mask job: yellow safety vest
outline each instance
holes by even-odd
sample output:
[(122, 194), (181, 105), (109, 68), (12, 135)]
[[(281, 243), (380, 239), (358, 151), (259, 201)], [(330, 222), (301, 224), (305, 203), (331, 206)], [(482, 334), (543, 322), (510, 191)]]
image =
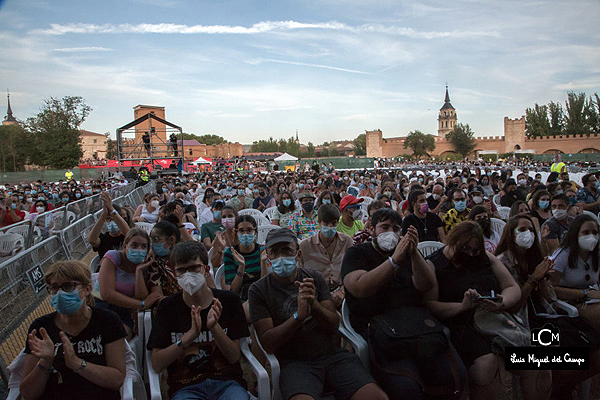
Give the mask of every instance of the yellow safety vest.
[(140, 173), (140, 179), (143, 181), (147, 182), (149, 180), (149, 176), (148, 171), (144, 170), (143, 169)]
[(551, 172), (554, 172), (561, 173), (566, 164), (562, 162), (558, 163), (553, 163), (551, 167)]
[(68, 170), (65, 174), (65, 176), (67, 180), (71, 180), (73, 176), (73, 172), (69, 171)]

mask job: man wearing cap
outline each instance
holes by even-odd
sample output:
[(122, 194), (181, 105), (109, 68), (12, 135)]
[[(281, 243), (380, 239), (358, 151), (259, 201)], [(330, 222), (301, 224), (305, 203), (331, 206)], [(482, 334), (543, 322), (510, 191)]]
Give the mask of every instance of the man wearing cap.
[(364, 229), (364, 224), (361, 220), (361, 203), (365, 200), (351, 195), (347, 195), (341, 199), (340, 206), (341, 216), (337, 226), (338, 232), (344, 233), (351, 237), (357, 232)]
[(200, 233), (200, 237), (202, 242), (209, 251), (212, 246), (213, 242), (216, 236), (217, 232), (224, 231), (225, 229), (221, 222), (221, 211), (225, 204), (221, 199), (219, 194), (215, 193), (213, 198), (215, 199), (213, 202), (212, 207), (204, 211), (209, 212), (212, 214), (212, 218), (210, 222), (205, 223), (201, 225)]
[(319, 232), (317, 217), (314, 207), (314, 201), (315, 197), (309, 192), (303, 192), (299, 197), (298, 201), (300, 202), (300, 209), (295, 211), (290, 217), (288, 224), (289, 230), (296, 234), (299, 239), (303, 240), (311, 237), (315, 234)]
[(338, 347), (335, 337), (339, 323), (339, 318), (324, 278), (317, 271), (310, 271), (297, 267), (298, 247), (296, 235), (287, 228), (279, 228), (269, 232), (266, 239), (266, 254), (272, 265), (272, 272), (253, 284), (249, 290), (250, 317), (258, 337), (266, 351), (275, 355), (281, 364), (281, 372), (279, 383), (283, 399), (320, 399), (326, 389), (335, 392), (337, 398), (354, 400), (367, 399), (388, 399), (369, 374), (357, 356)]

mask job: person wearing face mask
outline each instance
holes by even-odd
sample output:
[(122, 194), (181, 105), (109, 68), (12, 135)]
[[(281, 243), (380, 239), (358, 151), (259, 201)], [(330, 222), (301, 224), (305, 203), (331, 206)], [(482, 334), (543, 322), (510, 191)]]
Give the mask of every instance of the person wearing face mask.
[(569, 229), (569, 225), (573, 222), (574, 217), (568, 215), (569, 203), (569, 199), (566, 195), (562, 194), (552, 198), (551, 207), (552, 217), (547, 220), (541, 227), (542, 237), (547, 247), (547, 254), (551, 254), (558, 248), (560, 243)]
[(280, 362), (281, 372), (279, 382), (282, 398), (289, 399), (301, 394), (308, 398), (321, 399), (325, 386), (337, 393), (342, 393), (341, 398), (353, 400), (364, 399), (382, 400), (387, 398), (367, 372), (357, 356), (340, 348), (333, 334), (338, 330), (339, 318), (327, 284), (320, 273), (298, 267), (298, 247), (296, 235), (288, 229), (280, 228), (269, 231), (266, 240), (266, 254), (272, 266), (272, 272), (251, 286), (249, 292), (250, 317), (258, 337), (266, 351), (275, 355)]
[(579, 314), (587, 319), (600, 333), (600, 303), (596, 302), (587, 303), (593, 299), (600, 299), (600, 292), (594, 288), (599, 279), (599, 229), (597, 221), (593, 216), (582, 214), (573, 220), (560, 246), (550, 258), (554, 260), (553, 271), (551, 278), (551, 282), (555, 289), (557, 298), (568, 302), (578, 308)]
[(239, 242), (235, 230), (235, 223), (237, 218), (237, 214), (233, 207), (227, 205), (222, 208), (222, 217), (221, 222), (225, 229), (222, 231), (217, 232), (213, 242), (211, 263), (216, 268), (222, 263), (224, 250), (229, 247), (232, 247)]
[(282, 192), (276, 209), (274, 210), (272, 215), (271, 224), (279, 226), (287, 227), (292, 214), (296, 209), (295, 203), (292, 199), (292, 195), (288, 192)]
[[(222, 210), (225, 204), (223, 200), (220, 199), (220, 195), (216, 194), (212, 197), (215, 199), (211, 207), (206, 210), (203, 214), (204, 217), (205, 212), (210, 212), (211, 220), (201, 225), (200, 232), (200, 239), (207, 249), (211, 249), (216, 235), (220, 231), (226, 230), (222, 224)], [(205, 218), (203, 217), (202, 216), (201, 220)]]
[(147, 286), (152, 292), (156, 291), (162, 295), (166, 296), (175, 293), (181, 289), (177, 282), (177, 280), (169, 263), (169, 256), (172, 249), (175, 245), (181, 241), (181, 232), (175, 224), (165, 219), (157, 223), (153, 228), (150, 234), (152, 252), (154, 259), (152, 263), (147, 270)]
[(444, 206), (449, 198), (445, 194), (444, 188), (442, 184), (438, 183), (433, 186), (431, 194), (427, 199), (429, 211), (435, 214), (440, 214), (442, 211)]
[(300, 244), (300, 253), (298, 263), (300, 268), (315, 270), (321, 273), (327, 283), (337, 310), (341, 307), (345, 294), (340, 275), (342, 261), (347, 249), (353, 246), (353, 241), (351, 237), (344, 233), (338, 232), (337, 225), (340, 217), (340, 213), (336, 206), (329, 204), (323, 204), (318, 210), (318, 218), (320, 225), (320, 232), (308, 239), (303, 240)]
[[(112, 204), (112, 200), (108, 192), (103, 192), (100, 194), (103, 204), (102, 213), (88, 234), (87, 241), (102, 259), (108, 250), (120, 250), (122, 246), (125, 236), (130, 229), (127, 223), (122, 217), (120, 207)], [(101, 231), (104, 226), (106, 229), (106, 234)]]
[(299, 197), (300, 209), (293, 212), (289, 219), (288, 225), (288, 229), (295, 233), (300, 240), (308, 238), (318, 233), (319, 231), (316, 211), (314, 209), (314, 201), (315, 197), (309, 192), (303, 192)]
[(329, 190), (324, 190), (320, 192), (318, 197), (315, 203), (315, 208), (318, 210), (322, 205), (327, 204), (332, 204), (336, 206), (337, 206), (337, 203), (335, 203), (335, 199), (332, 194)]
[(426, 200), (425, 192), (421, 190), (414, 190), (410, 192), (408, 199), (408, 208), (411, 212), (402, 220), (402, 235), (405, 235), (409, 227), (413, 226), (417, 229), (419, 242), (426, 241), (437, 241), (441, 242), (445, 241), (444, 222), (435, 214), (429, 212), (429, 206)]
[(550, 208), (550, 202), (551, 194), (546, 190), (537, 190), (533, 195), (530, 202), (531, 210), (531, 215), (537, 228), (544, 224), (552, 215)]
[(477, 205), (472, 208), (469, 214), (468, 220), (474, 221), (481, 227), (484, 237), (484, 244), (485, 250), (493, 254), (495, 254), (497, 246), (501, 238), (500, 234), (499, 234), (491, 229), (491, 214), (485, 206)]
[[(451, 340), (467, 369), (469, 388), (469, 397), (473, 399), (498, 399), (502, 397), (500, 365), (503, 361), (503, 355), (496, 353), (492, 346), (492, 337), (481, 333), (475, 328), (473, 315), (479, 309), (494, 312), (513, 309), (521, 299), (521, 291), (508, 269), (492, 254), (485, 251), (483, 233), (477, 222), (465, 221), (456, 226), (447, 237), (446, 246), (430, 255), (428, 259), (429, 265), (435, 269), (436, 281), (433, 289), (426, 294), (425, 301), (436, 317), (440, 319), (449, 330)], [(551, 371), (510, 371), (520, 377), (521, 396), (526, 399), (548, 399), (551, 387)], [(492, 290), (495, 296), (494, 300), (479, 298), (492, 295)]]
[(244, 209), (252, 209), (254, 200), (253, 197), (246, 195), (246, 188), (245, 184), (241, 183), (237, 187), (236, 195), (230, 200), (226, 203), (231, 206), (238, 212)]
[(351, 237), (357, 232), (364, 229), (364, 224), (361, 219), (362, 214), (361, 205), (364, 199), (355, 197), (351, 195), (344, 196), (340, 203), (340, 208), (341, 216), (337, 225), (338, 232), (344, 233)]
[(495, 192), (491, 184), (488, 176), (486, 175), (485, 175), (480, 178), (480, 185), (483, 191), (483, 195), (487, 197), (492, 198), (495, 194)]
[[(422, 301), (423, 294), (432, 288), (434, 283), (434, 275), (417, 249), (418, 241), (416, 228), (410, 225), (406, 234), (399, 240), (401, 217), (397, 212), (387, 207), (376, 211), (372, 217), (373, 232), (375, 237), (372, 241), (353, 246), (346, 252), (342, 265), (341, 274), (346, 292), (346, 301), (348, 306), (350, 323), (354, 330), (369, 342), (371, 358), (371, 370), (390, 399), (420, 399), (425, 397), (421, 384), (454, 387), (450, 372), (450, 359), (446, 356), (447, 348), (428, 357), (409, 356), (397, 349), (386, 348), (375, 330), (369, 328), (373, 320), (381, 318), (394, 324), (392, 316), (409, 309), (428, 313)], [(410, 376), (388, 374), (384, 368), (389, 363), (396, 365), (401, 363), (403, 369), (410, 372)], [(403, 330), (417, 322), (417, 320), (402, 318)], [(461, 362), (455, 357), (456, 364)], [(461, 380), (465, 380), (463, 371)], [(393, 330), (399, 327), (391, 326)]]
[(456, 188), (451, 193), (453, 208), (443, 215), (442, 222), (443, 220), (444, 224), (446, 235), (457, 225), (462, 222), (466, 220), (470, 212), (470, 210), (467, 206), (466, 196), (463, 190)]
[(25, 213), (19, 208), (19, 204), (17, 196), (12, 196), (6, 197), (4, 204), (0, 202), (0, 227), (5, 227), (17, 223), (21, 221), (25, 218)]
[(248, 290), (251, 284), (257, 281), (268, 273), (266, 263), (261, 260), (260, 246), (256, 243), (257, 231), (257, 224), (254, 218), (249, 215), (242, 215), (236, 218), (235, 232), (238, 238), (239, 244), (226, 248), (223, 254), (223, 258), (224, 272), (221, 286), (223, 290), (230, 290), (239, 296), (243, 303), (246, 315), (249, 319), (248, 305), (247, 301), (248, 297)]
[(518, 200), (524, 200), (524, 196), (519, 195), (521, 192), (517, 190), (517, 186), (514, 179), (507, 179), (505, 185), (504, 183), (503, 190), (504, 194), (500, 197), (500, 204), (506, 207), (510, 207)]
[[(551, 305), (555, 298), (553, 289), (548, 279), (554, 262), (543, 255), (542, 248), (536, 240), (537, 234), (531, 218), (527, 216), (518, 216), (508, 220), (502, 239), (497, 248), (498, 259), (507, 267), (521, 288), (521, 299), (513, 308), (513, 312), (529, 323), (530, 329), (541, 328), (549, 322), (558, 327), (562, 333), (561, 340), (561, 346), (568, 347), (572, 346), (590, 348), (590, 366), (588, 371), (566, 371), (556, 370), (552, 371), (552, 399), (565, 399), (572, 398), (571, 393), (575, 386), (596, 374), (600, 368), (600, 352), (597, 345), (600, 341), (599, 335), (590, 324), (582, 317), (569, 318), (563, 317), (557, 318), (557, 313)], [(574, 330), (585, 333), (587, 340), (580, 335), (570, 335), (566, 333)]]
[(149, 293), (146, 284), (145, 278), (148, 268), (155, 259), (149, 251), (150, 241), (148, 234), (144, 230), (137, 228), (131, 228), (125, 237), (122, 250), (110, 250), (106, 252), (100, 263), (100, 268), (98, 276), (98, 287), (93, 289), (97, 306), (114, 311), (122, 321), (129, 339), (135, 334), (132, 310), (143, 310), (149, 308), (163, 296), (155, 290)]
[(79, 261), (60, 261), (51, 265), (46, 271), (44, 278), (50, 297), (50, 303), (56, 311), (38, 318), (31, 323), (27, 338), (20, 390), (21, 396), (28, 399), (73, 399), (116, 400), (121, 398), (119, 390), (125, 378), (125, 339), (126, 333), (118, 317), (114, 313), (94, 306), (92, 291), (91, 275), (88, 267)]
[(262, 183), (258, 185), (258, 196), (254, 200), (253, 204), (253, 208), (258, 210), (263, 211), (269, 208), (276, 206), (276, 201), (274, 197), (269, 194), (266, 185)]
[(136, 210), (134, 214), (133, 222), (142, 222), (155, 223), (158, 221), (159, 213), (159, 199), (158, 195), (153, 193), (154, 194), (146, 194), (144, 201)]
[(577, 191), (577, 196), (576, 201), (582, 205), (583, 209), (591, 212), (597, 215), (600, 208), (600, 184), (597, 179), (595, 175), (590, 173), (583, 176), (582, 181), (583, 187)]
[(152, 350), (151, 360), (154, 370), (159, 373), (166, 369), (168, 373), (169, 396), (173, 399), (248, 399), (240, 363), (240, 338), (249, 336), (248, 326), (239, 297), (231, 291), (213, 289), (208, 286), (206, 278), (210, 275), (207, 251), (201, 243), (192, 241), (177, 244), (171, 252), (170, 261), (179, 284), (183, 290), (168, 296), (159, 303), (153, 322), (152, 330), (147, 347)]

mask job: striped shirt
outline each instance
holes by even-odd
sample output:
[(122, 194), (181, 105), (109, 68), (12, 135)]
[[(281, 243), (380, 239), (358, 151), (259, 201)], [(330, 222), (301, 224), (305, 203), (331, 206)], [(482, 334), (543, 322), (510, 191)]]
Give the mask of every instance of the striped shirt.
[[(255, 250), (249, 253), (243, 253), (238, 246), (234, 246), (235, 250), (239, 252), (244, 258), (245, 262), (244, 275), (241, 290), (240, 297), (244, 302), (248, 297), (248, 290), (251, 284), (255, 282), (261, 278), (261, 260), (260, 247), (255, 244)], [(238, 263), (234, 260), (231, 248), (227, 247), (223, 254), (223, 258), (225, 281), (227, 285), (231, 285), (236, 275), (238, 268)]]

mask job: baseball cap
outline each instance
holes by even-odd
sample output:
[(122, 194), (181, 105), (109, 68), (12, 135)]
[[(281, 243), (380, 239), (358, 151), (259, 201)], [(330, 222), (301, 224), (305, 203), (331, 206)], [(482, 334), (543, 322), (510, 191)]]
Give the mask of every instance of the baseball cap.
[(483, 194), (483, 190), (481, 186), (474, 186), (469, 192), (469, 194), (475, 193), (479, 193)]
[(279, 228), (277, 229), (273, 229), (268, 232), (265, 244), (266, 248), (270, 247), (275, 244), (282, 242), (297, 243), (297, 238), (295, 234), (291, 230), (287, 228)]
[(225, 202), (221, 199), (217, 199), (219, 200), (215, 200), (212, 205), (213, 208), (217, 206), (218, 205), (224, 206), (225, 204)]
[(304, 192), (300, 194), (298, 200), (302, 200), (302, 199), (307, 197), (312, 198), (314, 199), (315, 197), (312, 193), (308, 192)]
[(340, 203), (340, 211), (343, 211), (346, 207), (358, 204), (363, 202), (365, 200), (361, 198), (356, 198), (356, 197), (352, 195), (348, 195), (344, 197), (343, 197)]

